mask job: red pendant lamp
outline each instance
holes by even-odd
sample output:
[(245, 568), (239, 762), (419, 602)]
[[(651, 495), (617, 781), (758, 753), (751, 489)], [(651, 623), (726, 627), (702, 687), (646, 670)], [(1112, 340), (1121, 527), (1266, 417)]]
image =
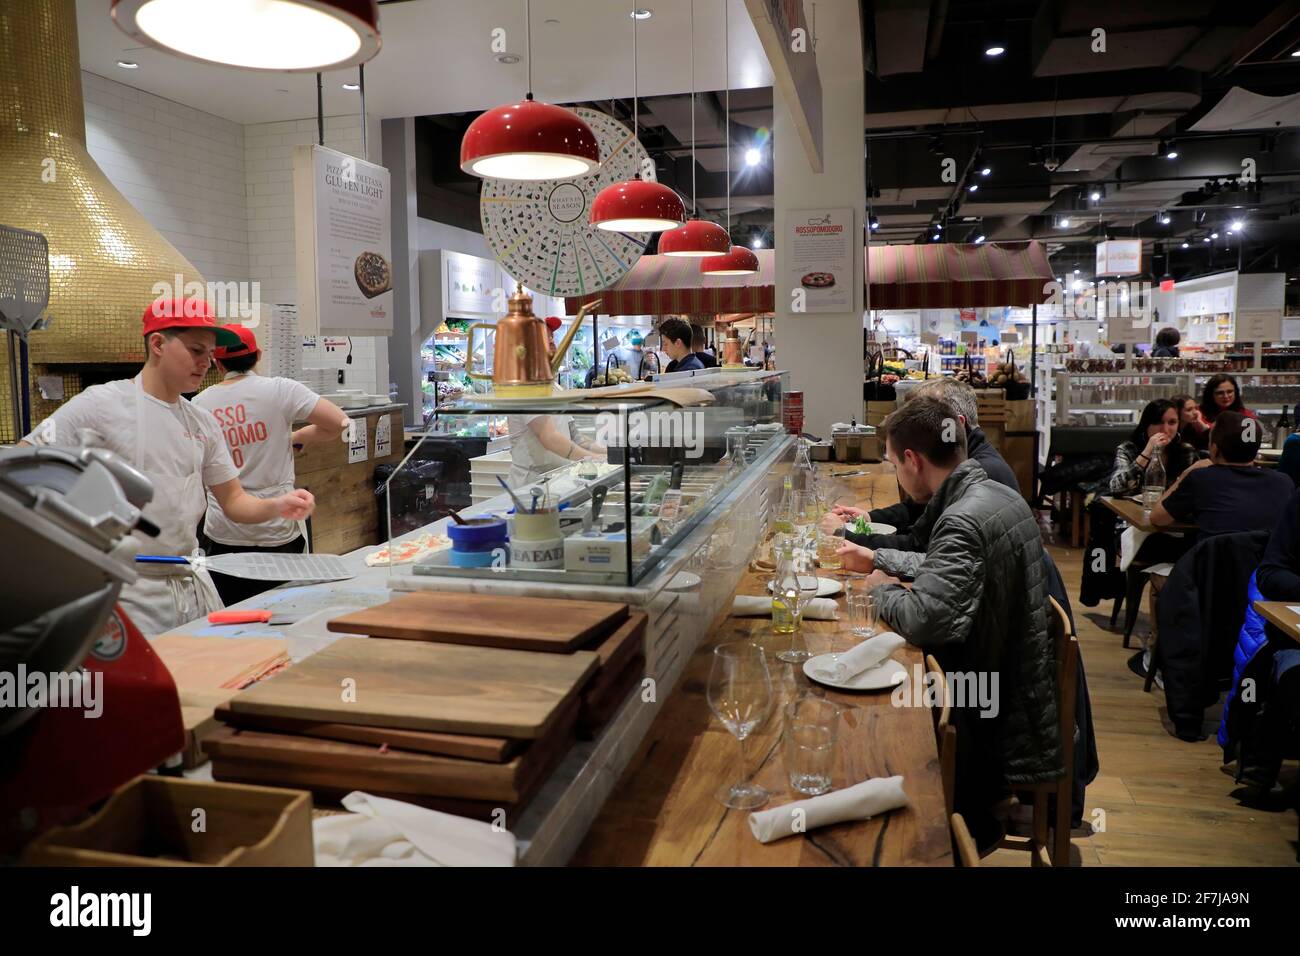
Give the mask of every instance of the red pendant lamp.
[[(685, 220), (684, 203), (675, 191), (660, 183), (643, 179), (638, 175), (632, 179), (617, 183), (603, 189), (593, 200), (588, 221), (602, 230), (616, 232), (657, 232), (674, 229)], [(639, 126), (639, 102), (637, 36), (636, 24), (639, 18), (633, 8), (634, 117), (633, 138), (635, 142)]]
[(692, 82), (691, 107), (692, 217), (685, 224), (661, 236), (658, 245), (659, 254), (674, 257), (707, 257), (727, 253), (731, 248), (730, 235), (718, 224), (698, 218), (696, 206), (696, 160), (695, 109), (696, 91), (695, 68), (694, 0), (692, 0), (690, 40), (691, 44), (691, 68)]
[[(728, 253), (703, 259), (701, 263), (701, 273), (705, 275), (718, 275), (727, 276), (756, 274), (759, 270), (759, 263), (756, 255), (744, 246), (730, 245)], [(729, 14), (728, 3), (724, 0), (724, 68), (726, 79), (725, 118), (726, 140), (726, 187), (728, 239), (730, 244), (729, 228), (731, 224), (730, 191), (731, 177), (730, 168), (730, 120), (729, 116), (730, 86), (729, 61)]]
[(482, 114), (472, 122), (463, 137), (461, 147), (461, 169), (468, 174), (497, 179), (520, 181), (564, 179), (588, 174), (600, 166), (599, 147), (594, 133), (584, 121), (571, 111), (558, 106), (535, 101), (532, 94), (531, 23), (531, 1), (526, 0), (528, 92), (524, 101), (497, 107)]
[(315, 72), (339, 69), (365, 63), (379, 51), (381, 43), (377, 0), (112, 0), (111, 16), (120, 28), (137, 41), (189, 59), (247, 69), (288, 72)]

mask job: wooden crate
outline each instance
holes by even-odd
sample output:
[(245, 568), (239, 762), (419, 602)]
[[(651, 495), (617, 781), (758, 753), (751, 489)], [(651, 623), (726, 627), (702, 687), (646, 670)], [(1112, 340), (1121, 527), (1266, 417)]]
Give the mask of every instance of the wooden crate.
[(1035, 401), (1031, 399), (1006, 401), (1005, 428), (1006, 434), (1032, 434), (1036, 429), (1035, 410)]
[(897, 401), (867, 401), (866, 406), (866, 420), (865, 424), (875, 426), (881, 424), (888, 415), (895, 411), (898, 406)]
[[(296, 486), (311, 491), (316, 498), (316, 509), (311, 520), (314, 552), (324, 554), (344, 554), (361, 547), (380, 543), (386, 539), (387, 516), (379, 514), (379, 501), (374, 492), (374, 472), (377, 465), (400, 462), (404, 452), (404, 434), (401, 411), (366, 414), (367, 440), (367, 458), (363, 461), (348, 464), (348, 446), (341, 441), (309, 444), (295, 460)], [(390, 418), (391, 448), (389, 455), (377, 458), (375, 454), (375, 435), (380, 417)]]
[(95, 815), (78, 825), (53, 828), (28, 846), (23, 859), (27, 865), (54, 866), (312, 866), (314, 862), (310, 794), (304, 791), (143, 775), (118, 790)]
[(1016, 476), (1022, 495), (1026, 501), (1032, 503), (1037, 460), (1035, 452), (1035, 434), (1028, 435), (1006, 435), (1002, 440), (1002, 445), (999, 451)]

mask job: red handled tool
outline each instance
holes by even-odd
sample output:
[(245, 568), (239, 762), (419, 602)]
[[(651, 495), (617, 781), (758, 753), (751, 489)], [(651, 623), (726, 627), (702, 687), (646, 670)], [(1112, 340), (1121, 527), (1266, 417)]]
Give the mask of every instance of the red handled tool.
[(262, 623), (273, 625), (284, 625), (294, 623), (291, 619), (281, 616), (277, 617), (268, 610), (248, 610), (236, 611), (225, 610), (208, 613), (207, 622), (212, 625), (234, 625), (239, 624)]

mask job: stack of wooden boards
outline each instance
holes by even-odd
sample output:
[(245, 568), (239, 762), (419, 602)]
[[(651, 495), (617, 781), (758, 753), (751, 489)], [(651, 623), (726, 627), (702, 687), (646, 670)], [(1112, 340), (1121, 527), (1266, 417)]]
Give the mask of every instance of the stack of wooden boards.
[(212, 759), (214, 779), (304, 788), (331, 802), (357, 789), (487, 821), (501, 808), (511, 820), (531, 799), (577, 737), (591, 739), (643, 676), (646, 615), (622, 605), (597, 602), (420, 592), (330, 621), (330, 630), (370, 637), (345, 637), (274, 678), (242, 691), (216, 712), (227, 726), (203, 744)]

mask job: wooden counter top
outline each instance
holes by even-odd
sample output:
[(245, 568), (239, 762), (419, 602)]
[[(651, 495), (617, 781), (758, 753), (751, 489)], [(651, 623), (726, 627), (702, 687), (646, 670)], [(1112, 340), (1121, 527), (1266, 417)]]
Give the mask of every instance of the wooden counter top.
[[(571, 862), (575, 865), (744, 865), (749, 866), (952, 865), (952, 856), (932, 719), (927, 707), (892, 707), (890, 692), (842, 693), (810, 683), (800, 668), (769, 658), (777, 704), (763, 727), (746, 742), (752, 764), (762, 762), (754, 779), (773, 793), (768, 809), (801, 797), (788, 787), (781, 747), (782, 706), (803, 691), (820, 694), (848, 708), (841, 729), (834, 783), (838, 789), (870, 777), (902, 774), (911, 805), (871, 820), (838, 824), (763, 845), (749, 831), (747, 811), (728, 810), (713, 797), (718, 786), (740, 778), (740, 744), (711, 715), (705, 695), (715, 646), (723, 641), (754, 638), (773, 655), (789, 636), (764, 635), (771, 622), (765, 618), (729, 618), (722, 614), (689, 660), (678, 685), (660, 711), (629, 766)], [(845, 629), (844, 597), (839, 595), (840, 622), (804, 622), (803, 633), (811, 653), (847, 649), (857, 640)], [(868, 465), (872, 477), (844, 480), (838, 502), (862, 501), (874, 481), (876, 507), (896, 501), (894, 478), (880, 465)], [(735, 593), (764, 595), (770, 574), (746, 572)], [(924, 663), (921, 651), (908, 645), (894, 656), (909, 669)]]

